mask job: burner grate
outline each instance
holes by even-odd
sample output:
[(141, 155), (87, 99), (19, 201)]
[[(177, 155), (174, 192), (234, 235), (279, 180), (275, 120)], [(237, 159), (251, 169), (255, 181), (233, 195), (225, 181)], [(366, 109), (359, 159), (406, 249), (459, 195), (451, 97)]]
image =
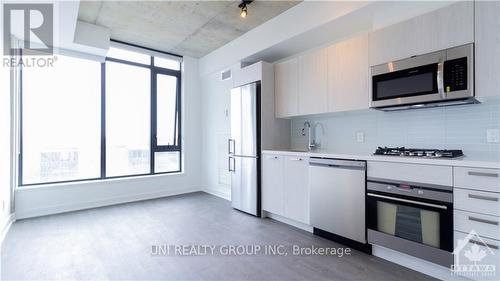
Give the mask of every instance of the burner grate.
[(455, 158), (463, 156), (462, 150), (451, 150), (429, 149), (420, 149), (400, 147), (396, 147), (392, 148), (388, 147), (378, 147), (373, 155), (399, 156), (410, 157), (416, 157), (439, 158)]

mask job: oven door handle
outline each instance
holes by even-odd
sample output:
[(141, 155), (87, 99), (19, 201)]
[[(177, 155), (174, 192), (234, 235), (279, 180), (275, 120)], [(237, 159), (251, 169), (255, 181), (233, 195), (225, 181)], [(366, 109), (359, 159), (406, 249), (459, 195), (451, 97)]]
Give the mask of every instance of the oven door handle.
[(447, 210), (448, 208), (447, 206), (443, 205), (439, 205), (430, 203), (422, 202), (411, 200), (393, 197), (387, 196), (371, 193), (367, 193), (368, 196), (381, 198), (386, 199), (388, 199), (401, 202), (411, 203), (413, 204), (425, 206), (437, 208)]

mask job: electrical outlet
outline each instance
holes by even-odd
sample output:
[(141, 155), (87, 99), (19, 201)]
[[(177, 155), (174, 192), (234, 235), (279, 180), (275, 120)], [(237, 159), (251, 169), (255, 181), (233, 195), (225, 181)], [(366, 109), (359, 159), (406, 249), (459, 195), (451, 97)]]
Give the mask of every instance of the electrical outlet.
[(356, 138), (358, 143), (364, 143), (365, 139), (364, 132), (357, 132), (356, 134)]
[(487, 129), (487, 143), (499, 143), (500, 141), (500, 130), (498, 129)]

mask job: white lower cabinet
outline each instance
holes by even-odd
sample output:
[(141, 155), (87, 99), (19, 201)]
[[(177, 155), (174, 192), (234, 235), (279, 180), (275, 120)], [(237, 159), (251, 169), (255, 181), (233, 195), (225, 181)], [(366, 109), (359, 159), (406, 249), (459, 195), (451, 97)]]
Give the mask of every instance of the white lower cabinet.
[(284, 173), (284, 157), (279, 155), (264, 155), (262, 165), (262, 191), (261, 195), (262, 205), (262, 209), (269, 212), (280, 215), (284, 215), (284, 202), (283, 193), (284, 183), (283, 179)]
[(287, 156), (271, 154), (264, 154), (263, 158), (262, 175), (262, 210), (305, 224), (309, 224), (309, 200), (308, 169), (308, 158), (297, 156)]
[(308, 178), (309, 174), (307, 158), (290, 156), (286, 156), (284, 162), (285, 170), (284, 181), (284, 216), (293, 220), (301, 222), (305, 224), (309, 224), (309, 191)]
[(496, 216), (482, 214), (478, 213), (462, 211), (458, 210), (454, 210), (454, 220), (455, 230), (467, 233), (474, 231), (479, 235), (483, 237), (494, 239), (500, 239), (500, 218)]
[[(471, 263), (466, 256), (468, 256), (467, 252), (472, 253), (471, 259), (474, 260), (475, 256), (479, 260), (476, 265), (480, 266), (491, 265), (495, 267), (497, 272), (500, 267), (500, 241), (491, 239), (485, 237), (481, 237), (458, 231), (454, 231), (455, 243), (454, 241), (455, 250), (460, 256), (458, 260), (459, 264), (466, 265)], [(483, 276), (481, 271), (480, 274), (469, 276), (470, 279), (479, 281), (486, 280), (499, 280), (495, 275), (489, 276)], [(475, 245), (479, 246), (477, 249), (473, 250)]]
[[(491, 265), (500, 268), (500, 188), (498, 180), (500, 170), (488, 169), (454, 167), (454, 220), (455, 262), (459, 265), (469, 264), (476, 261), (478, 266), (484, 266)], [(474, 280), (498, 280), (498, 278), (493, 278), (479, 274), (469, 277)], [(477, 260), (469, 254), (478, 253)]]

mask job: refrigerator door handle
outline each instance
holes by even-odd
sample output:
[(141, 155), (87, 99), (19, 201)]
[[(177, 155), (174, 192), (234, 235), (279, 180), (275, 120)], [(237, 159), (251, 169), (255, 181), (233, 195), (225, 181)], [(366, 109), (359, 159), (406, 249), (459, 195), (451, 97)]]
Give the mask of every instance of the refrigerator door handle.
[[(228, 172), (235, 172), (235, 161), (234, 157), (228, 157)], [(232, 165), (231, 163), (232, 161)]]
[[(235, 152), (235, 140), (230, 138), (228, 140), (228, 154), (234, 154)], [(231, 150), (231, 143), (232, 145), (233, 150)]]

